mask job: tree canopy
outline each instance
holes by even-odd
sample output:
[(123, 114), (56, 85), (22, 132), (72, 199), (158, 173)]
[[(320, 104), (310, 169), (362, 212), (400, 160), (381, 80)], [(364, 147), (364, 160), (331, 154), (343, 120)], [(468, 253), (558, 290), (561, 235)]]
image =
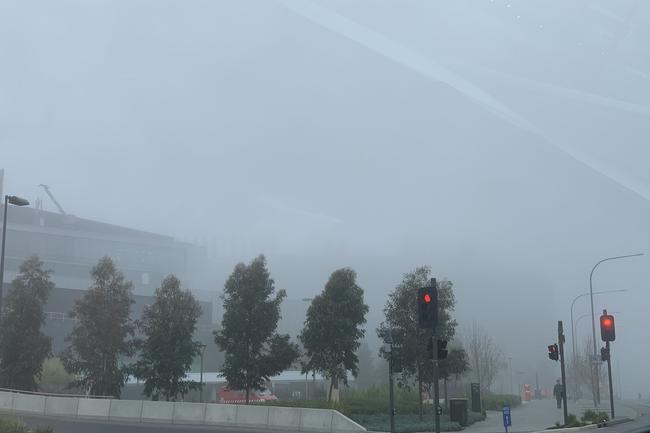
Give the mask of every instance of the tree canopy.
[(300, 336), (306, 352), (307, 362), (304, 367), (304, 371), (318, 371), (330, 380), (330, 388), (328, 394), (328, 400), (332, 400), (333, 390), (338, 390), (338, 384), (340, 380), (347, 385), (348, 371), (356, 377), (358, 370), (358, 358), (356, 353), (365, 334), (365, 330), (361, 327), (366, 323), (366, 316), (368, 308), (363, 299), (363, 289), (356, 284), (356, 272), (348, 267), (333, 272), (328, 280), (322, 293), (314, 298), (308, 310), (304, 328)]
[(265, 256), (260, 255), (248, 265), (241, 263), (237, 264), (224, 286), (224, 312), (221, 329), (215, 332), (215, 342), (225, 353), (225, 360), (221, 370), (231, 388), (245, 390), (247, 404), (250, 397), (250, 390), (264, 389), (269, 378), (288, 368), (297, 358), (299, 354), (297, 345), (290, 341), (289, 335), (281, 335), (276, 332), (278, 320), (280, 319), (280, 306), (287, 293), (283, 290), (276, 291), (274, 283), (267, 268)]
[(197, 389), (201, 386), (198, 382), (186, 380), (185, 375), (190, 370), (194, 359), (201, 351), (201, 343), (193, 340), (197, 321), (201, 314), (201, 307), (189, 290), (182, 290), (180, 280), (173, 275), (168, 275), (161, 283), (160, 288), (156, 289), (154, 303), (150, 306), (145, 307), (142, 318), (139, 324), (144, 337), (139, 358), (134, 369), (136, 377), (145, 381), (144, 394), (157, 400), (162, 397), (169, 401), (183, 396), (193, 389)]
[(130, 311), (132, 303), (132, 285), (116, 267), (110, 257), (102, 257), (91, 272), (94, 282), (82, 298), (76, 301), (71, 317), (78, 320), (67, 339), (71, 344), (65, 351), (62, 358), (66, 370), (77, 377), (72, 385), (79, 387), (94, 395), (104, 395), (118, 397), (128, 377), (128, 368), (121, 358), (133, 356), (134, 352), (133, 336), (135, 327), (130, 317)]
[(51, 338), (43, 334), (42, 329), (45, 322), (44, 306), (54, 285), (50, 279), (51, 271), (43, 269), (43, 264), (37, 256), (32, 256), (24, 261), (21, 265), (17, 277), (12, 281), (11, 289), (5, 299), (0, 324), (0, 383), (2, 387), (16, 389), (32, 391), (37, 390), (43, 363), (51, 352)]

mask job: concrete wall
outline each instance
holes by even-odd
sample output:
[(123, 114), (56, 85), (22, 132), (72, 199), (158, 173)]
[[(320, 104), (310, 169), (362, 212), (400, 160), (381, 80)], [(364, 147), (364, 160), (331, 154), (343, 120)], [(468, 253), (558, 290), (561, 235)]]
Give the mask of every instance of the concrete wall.
[(336, 411), (321, 409), (287, 408), (262, 405), (237, 405), (131, 400), (98, 399), (29, 394), (25, 393), (0, 391), (0, 412), (92, 419), (107, 421), (123, 421), (147, 423), (201, 424), (276, 430), (331, 433), (352, 433), (365, 431), (364, 428)]

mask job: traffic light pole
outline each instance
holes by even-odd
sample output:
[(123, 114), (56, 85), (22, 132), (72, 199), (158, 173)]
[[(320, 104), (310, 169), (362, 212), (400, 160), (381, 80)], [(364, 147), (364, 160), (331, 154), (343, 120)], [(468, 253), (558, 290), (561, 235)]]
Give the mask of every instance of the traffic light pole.
[(434, 332), (434, 335), (432, 336), (433, 352), (433, 380), (434, 394), (433, 398), (434, 402), (434, 415), (435, 433), (441, 433), (440, 426), (439, 399), (439, 372), (438, 351), (437, 349), (438, 345), (437, 341), (437, 337)]
[(610, 343), (608, 340), (606, 343), (606, 349), (608, 354), (607, 359), (608, 376), (609, 382), (610, 409), (611, 413), (611, 419), (613, 420), (615, 417), (614, 401), (613, 386), (612, 379), (611, 358), (611, 354)]
[(393, 352), (392, 349), (389, 358), (389, 397), (390, 411), (389, 415), (390, 423), (390, 432), (395, 433), (395, 425), (394, 416), (395, 412), (394, 407), (394, 396), (393, 373)]
[(565, 368), (565, 364), (564, 347), (565, 337), (563, 331), (563, 325), (562, 321), (558, 321), (558, 337), (559, 351), (561, 371), (562, 389), (563, 408), (564, 424), (566, 426), (568, 422), (567, 393)]

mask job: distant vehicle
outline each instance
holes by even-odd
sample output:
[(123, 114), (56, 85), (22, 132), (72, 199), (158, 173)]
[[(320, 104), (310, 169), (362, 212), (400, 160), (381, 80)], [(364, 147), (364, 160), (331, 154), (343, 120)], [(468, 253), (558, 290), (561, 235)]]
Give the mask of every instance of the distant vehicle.
[[(245, 390), (234, 390), (230, 389), (225, 385), (218, 390), (218, 403), (227, 403), (234, 404), (246, 402), (246, 394)], [(277, 401), (278, 399), (269, 389), (261, 391), (251, 390), (249, 396), (249, 402), (258, 402), (256, 403), (271, 401)]]

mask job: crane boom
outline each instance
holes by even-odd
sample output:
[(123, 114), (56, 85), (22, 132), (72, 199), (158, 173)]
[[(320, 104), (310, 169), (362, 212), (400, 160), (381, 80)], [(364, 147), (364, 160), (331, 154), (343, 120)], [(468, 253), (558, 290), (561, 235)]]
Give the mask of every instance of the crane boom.
[(43, 188), (46, 193), (55, 205), (60, 213), (63, 215), (66, 215), (66, 213), (62, 207), (53, 195), (50, 190), (48, 186), (48, 185), (43, 184), (39, 184), (38, 186)]

